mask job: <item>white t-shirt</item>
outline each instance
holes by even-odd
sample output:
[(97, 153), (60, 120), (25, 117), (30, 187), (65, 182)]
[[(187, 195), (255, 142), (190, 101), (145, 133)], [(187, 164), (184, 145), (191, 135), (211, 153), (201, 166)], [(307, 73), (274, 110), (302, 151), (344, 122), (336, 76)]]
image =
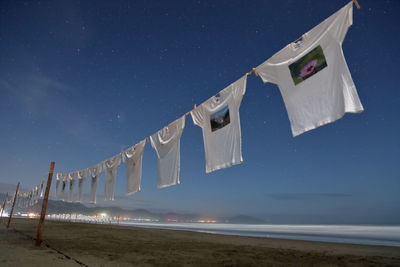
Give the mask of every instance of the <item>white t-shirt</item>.
[(123, 152), (123, 159), (125, 162), (127, 170), (127, 189), (126, 194), (132, 194), (141, 190), (140, 186), (141, 182), (142, 172), (142, 161), (144, 148), (146, 143), (146, 139), (133, 146), (129, 148)]
[(352, 24), (352, 14), (353, 2), (349, 3), (294, 42), (288, 45), (255, 69), (265, 83), (270, 82), (278, 85), (286, 107), (291, 125), (293, 136), (296, 136), (304, 132), (334, 121), (342, 117), (347, 112), (356, 113), (364, 111), (360, 101), (342, 51), (342, 44), (348, 29)]
[(62, 183), (61, 190), (60, 199), (64, 201), (65, 201), (65, 191), (68, 180), (68, 174), (62, 174)]
[(77, 198), (77, 202), (81, 202), (82, 201), (83, 193), (83, 189), (84, 183), (86, 179), (86, 174), (87, 176), (86, 170), (81, 170), (76, 172), (78, 180), (78, 187)]
[(96, 202), (96, 197), (98, 180), (100, 175), (103, 170), (102, 164), (99, 164), (88, 168), (87, 171), (89, 175), (90, 179), (90, 191), (89, 202), (93, 204), (97, 203)]
[(44, 185), (45, 181), (43, 179), (40, 185), (40, 198), (43, 198), (44, 197), (45, 189)]
[(105, 177), (105, 200), (114, 200), (114, 191), (117, 173), (117, 170), (121, 162), (121, 154), (119, 154), (109, 159), (104, 161)]
[(68, 201), (68, 202), (72, 202), (73, 200), (73, 193), (75, 185), (76, 173), (70, 173), (68, 174), (69, 184)]
[(55, 194), (55, 198), (58, 199), (60, 199), (61, 196), (60, 191), (60, 185), (63, 178), (63, 174), (59, 173), (57, 173), (56, 176)]
[(29, 195), (27, 203), (28, 207), (33, 205), (33, 191), (32, 189), (29, 193)]
[(39, 195), (39, 186), (35, 186), (34, 189), (34, 204), (38, 203)]
[(151, 136), (150, 139), (152, 147), (156, 150), (158, 161), (158, 181), (157, 185), (159, 189), (160, 188), (178, 184), (180, 183), (179, 179), (180, 169), (180, 140), (183, 130), (185, 126), (185, 115), (170, 124)]
[(202, 128), (206, 163), (206, 174), (216, 170), (232, 166), (243, 162), (241, 150), (241, 134), (239, 110), (242, 99), (246, 89), (247, 76), (246, 75), (241, 78), (224, 89), (218, 94), (212, 97), (203, 103), (191, 112), (192, 118), (194, 123)]

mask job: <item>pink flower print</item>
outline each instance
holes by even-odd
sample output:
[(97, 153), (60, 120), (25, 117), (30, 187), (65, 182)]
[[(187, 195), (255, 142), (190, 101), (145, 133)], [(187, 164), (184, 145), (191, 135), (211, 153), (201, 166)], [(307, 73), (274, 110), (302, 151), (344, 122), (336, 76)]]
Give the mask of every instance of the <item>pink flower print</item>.
[(315, 68), (317, 64), (317, 60), (313, 60), (309, 62), (301, 69), (299, 76), (302, 78), (303, 78), (311, 74), (315, 71)]

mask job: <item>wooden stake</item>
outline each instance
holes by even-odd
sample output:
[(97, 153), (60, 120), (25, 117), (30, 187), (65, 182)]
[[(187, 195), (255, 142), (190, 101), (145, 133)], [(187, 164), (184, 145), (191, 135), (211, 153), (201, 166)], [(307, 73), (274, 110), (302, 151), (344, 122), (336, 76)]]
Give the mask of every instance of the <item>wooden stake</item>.
[(14, 205), (15, 207), (16, 200), (18, 193), (20, 182), (17, 183), (16, 191), (14, 197), (12, 206), (11, 211), (9, 215), (9, 219), (7, 224), (7, 228), (8, 230), (11, 220), (14, 209)]
[(42, 207), (40, 219), (38, 224), (36, 238), (36, 243), (35, 241), (36, 246), (40, 246), (40, 245), (42, 241), (42, 235), (46, 213), (47, 206), (52, 180), (54, 170), (55, 162), (51, 162), (50, 165), (50, 169), (48, 174), (48, 178), (46, 188), (45, 194), (42, 203)]
[(2, 218), (3, 212), (5, 208), (6, 203), (8, 196), (8, 192), (7, 192), (5, 197), (4, 202), (2, 206), (1, 215), (0, 213), (0, 218)]
[(361, 7), (358, 2), (357, 0), (352, 0), (352, 1), (355, 5), (357, 9), (360, 9)]

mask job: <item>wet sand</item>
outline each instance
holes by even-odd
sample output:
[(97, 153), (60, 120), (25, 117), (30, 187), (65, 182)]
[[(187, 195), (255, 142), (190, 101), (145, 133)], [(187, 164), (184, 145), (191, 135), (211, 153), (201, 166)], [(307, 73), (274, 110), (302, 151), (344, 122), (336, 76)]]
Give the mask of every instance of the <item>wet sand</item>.
[(0, 266), (132, 266), (400, 266), (400, 247), (391, 247), (329, 243), (249, 237), (230, 236), (182, 231), (154, 229), (108, 225), (101, 225), (52, 221), (46, 221), (45, 230), (43, 237), (44, 241), (41, 247), (35, 247), (33, 238), (36, 231), (37, 220), (29, 219), (14, 219), (9, 230), (6, 230), (4, 225), (0, 225)]

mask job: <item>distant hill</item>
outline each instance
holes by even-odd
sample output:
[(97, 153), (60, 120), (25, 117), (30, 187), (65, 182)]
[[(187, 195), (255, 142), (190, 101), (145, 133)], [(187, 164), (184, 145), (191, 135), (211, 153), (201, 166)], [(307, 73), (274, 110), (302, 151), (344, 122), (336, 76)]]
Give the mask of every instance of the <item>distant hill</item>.
[[(101, 213), (106, 213), (110, 216), (117, 216), (137, 218), (157, 220), (167, 222), (177, 221), (182, 222), (194, 222), (203, 218), (201, 216), (195, 213), (175, 213), (171, 212), (165, 213), (156, 213), (143, 209), (129, 210), (118, 207), (104, 207), (98, 206), (92, 207), (88, 207), (80, 203), (73, 203), (55, 200), (49, 200), (47, 208), (47, 214), (64, 214), (75, 213), (89, 215), (93, 215)], [(228, 223), (255, 224), (265, 223), (263, 220), (249, 216), (243, 215), (233, 217), (215, 218), (218, 222)], [(22, 209), (16, 206), (15, 208), (15, 212), (19, 212), (28, 213), (28, 212), (39, 213), (41, 209), (41, 199), (38, 203), (26, 209)], [(0, 193), (1, 206), (6, 193)]]

